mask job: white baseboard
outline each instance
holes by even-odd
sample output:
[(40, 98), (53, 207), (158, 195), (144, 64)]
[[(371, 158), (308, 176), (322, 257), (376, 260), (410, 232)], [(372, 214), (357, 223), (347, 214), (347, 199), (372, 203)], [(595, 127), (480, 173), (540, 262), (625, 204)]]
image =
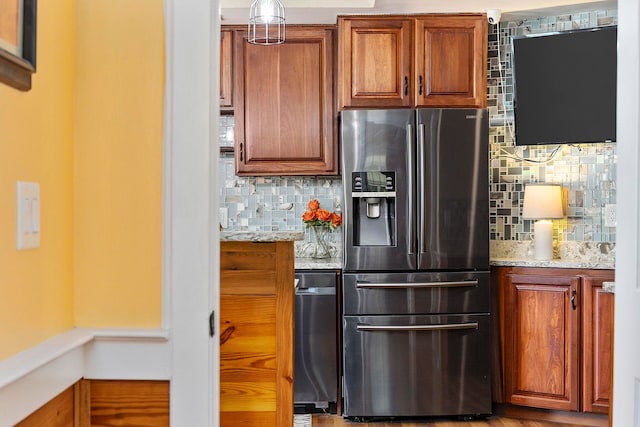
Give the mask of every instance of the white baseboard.
[(58, 335), (36, 346), (0, 362), (0, 426), (13, 426), (82, 378), (140, 380), (138, 379), (165, 380), (170, 379), (170, 344), (168, 330), (125, 329), (117, 330), (96, 330), (76, 328)]

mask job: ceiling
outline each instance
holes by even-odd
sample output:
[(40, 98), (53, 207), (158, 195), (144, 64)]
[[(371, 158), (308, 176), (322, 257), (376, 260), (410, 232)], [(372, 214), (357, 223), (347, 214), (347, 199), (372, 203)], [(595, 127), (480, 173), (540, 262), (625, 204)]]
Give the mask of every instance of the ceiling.
[[(496, 8), (502, 12), (502, 21), (508, 21), (581, 12), (593, 10), (612, 9), (617, 8), (617, 0), (449, 0), (445, 1), (441, 0), (280, 0), (285, 8), (286, 24), (336, 24), (336, 15), (349, 14), (433, 13), (482, 12)], [(249, 7), (253, 0), (220, 0), (223, 25), (247, 23)]]

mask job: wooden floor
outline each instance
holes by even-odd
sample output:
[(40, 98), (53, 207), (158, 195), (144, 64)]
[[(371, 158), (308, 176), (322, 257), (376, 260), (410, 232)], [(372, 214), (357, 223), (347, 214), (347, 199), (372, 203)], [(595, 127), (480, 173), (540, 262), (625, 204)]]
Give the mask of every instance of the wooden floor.
[(313, 427), (582, 427), (582, 425), (572, 424), (564, 424), (552, 422), (548, 422), (525, 420), (494, 416), (491, 417), (486, 420), (462, 421), (458, 421), (447, 419), (441, 419), (427, 420), (423, 422), (399, 422), (393, 421), (369, 423), (355, 422), (351, 422), (335, 415), (313, 415)]

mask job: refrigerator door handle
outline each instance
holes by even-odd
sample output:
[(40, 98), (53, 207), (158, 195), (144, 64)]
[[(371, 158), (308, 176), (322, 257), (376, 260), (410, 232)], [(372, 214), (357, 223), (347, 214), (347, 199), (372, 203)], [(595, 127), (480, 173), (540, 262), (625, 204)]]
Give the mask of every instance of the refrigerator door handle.
[(420, 255), (425, 251), (423, 237), (424, 229), (426, 225), (424, 222), (426, 220), (425, 211), (425, 172), (424, 161), (425, 127), (424, 123), (419, 123), (417, 131), (417, 145), (416, 158), (418, 173), (417, 191), (418, 207), (418, 211), (416, 216), (417, 226), (417, 233), (413, 236), (417, 236), (418, 248), (418, 265), (420, 265)]
[(388, 325), (382, 326), (376, 325), (356, 324), (356, 331), (369, 332), (386, 332), (409, 331), (437, 331), (478, 329), (478, 322), (468, 322), (470, 323), (448, 324), (424, 325)]
[(415, 173), (415, 159), (412, 153), (415, 153), (415, 145), (414, 130), (412, 124), (408, 123), (407, 128), (406, 137), (408, 146), (406, 163), (407, 165), (407, 193), (410, 197), (407, 197), (407, 206), (410, 219), (406, 224), (407, 228), (406, 232), (408, 237), (407, 242), (407, 253), (413, 255), (416, 251), (416, 227), (415, 204), (415, 185), (414, 181)]
[(358, 282), (355, 286), (359, 289), (397, 288), (442, 288), (465, 287), (478, 287), (478, 280), (467, 280), (463, 281), (456, 281), (434, 282), (399, 283), (362, 283)]

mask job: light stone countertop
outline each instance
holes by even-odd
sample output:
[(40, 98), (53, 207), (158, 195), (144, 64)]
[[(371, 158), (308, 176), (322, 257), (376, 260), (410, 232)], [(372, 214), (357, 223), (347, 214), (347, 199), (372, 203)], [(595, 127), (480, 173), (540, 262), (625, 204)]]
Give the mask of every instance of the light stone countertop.
[[(557, 268), (592, 269), (615, 269), (615, 244), (604, 242), (561, 242), (554, 250), (554, 259), (545, 261), (532, 259), (530, 252), (532, 241), (490, 241), (490, 265), (495, 266), (511, 266)], [(332, 250), (333, 258), (317, 259), (306, 257), (304, 237), (304, 231), (224, 231), (220, 233), (220, 241), (270, 242), (279, 241), (296, 241), (295, 250), (296, 255), (295, 262), (295, 269), (342, 269), (342, 249), (335, 246)]]
[(295, 260), (295, 269), (307, 269), (311, 270), (322, 269), (342, 269), (342, 261), (340, 258), (336, 258), (316, 259), (312, 258), (296, 257)]
[(288, 241), (296, 241), (304, 239), (304, 231), (222, 231), (220, 234), (220, 242), (228, 242), (232, 241), (237, 242), (265, 242)]
[(586, 260), (576, 259), (572, 260), (568, 259), (538, 260), (515, 258), (492, 258), (490, 262), (490, 266), (503, 266), (526, 267), (564, 268), (583, 269), (615, 269), (615, 263), (607, 262), (595, 262)]
[(615, 244), (607, 242), (579, 242), (571, 241), (561, 242), (554, 250), (554, 259), (545, 261), (541, 260), (534, 260), (532, 254), (532, 241), (490, 241), (490, 265), (495, 266), (512, 266), (558, 268), (593, 269), (615, 269)]

